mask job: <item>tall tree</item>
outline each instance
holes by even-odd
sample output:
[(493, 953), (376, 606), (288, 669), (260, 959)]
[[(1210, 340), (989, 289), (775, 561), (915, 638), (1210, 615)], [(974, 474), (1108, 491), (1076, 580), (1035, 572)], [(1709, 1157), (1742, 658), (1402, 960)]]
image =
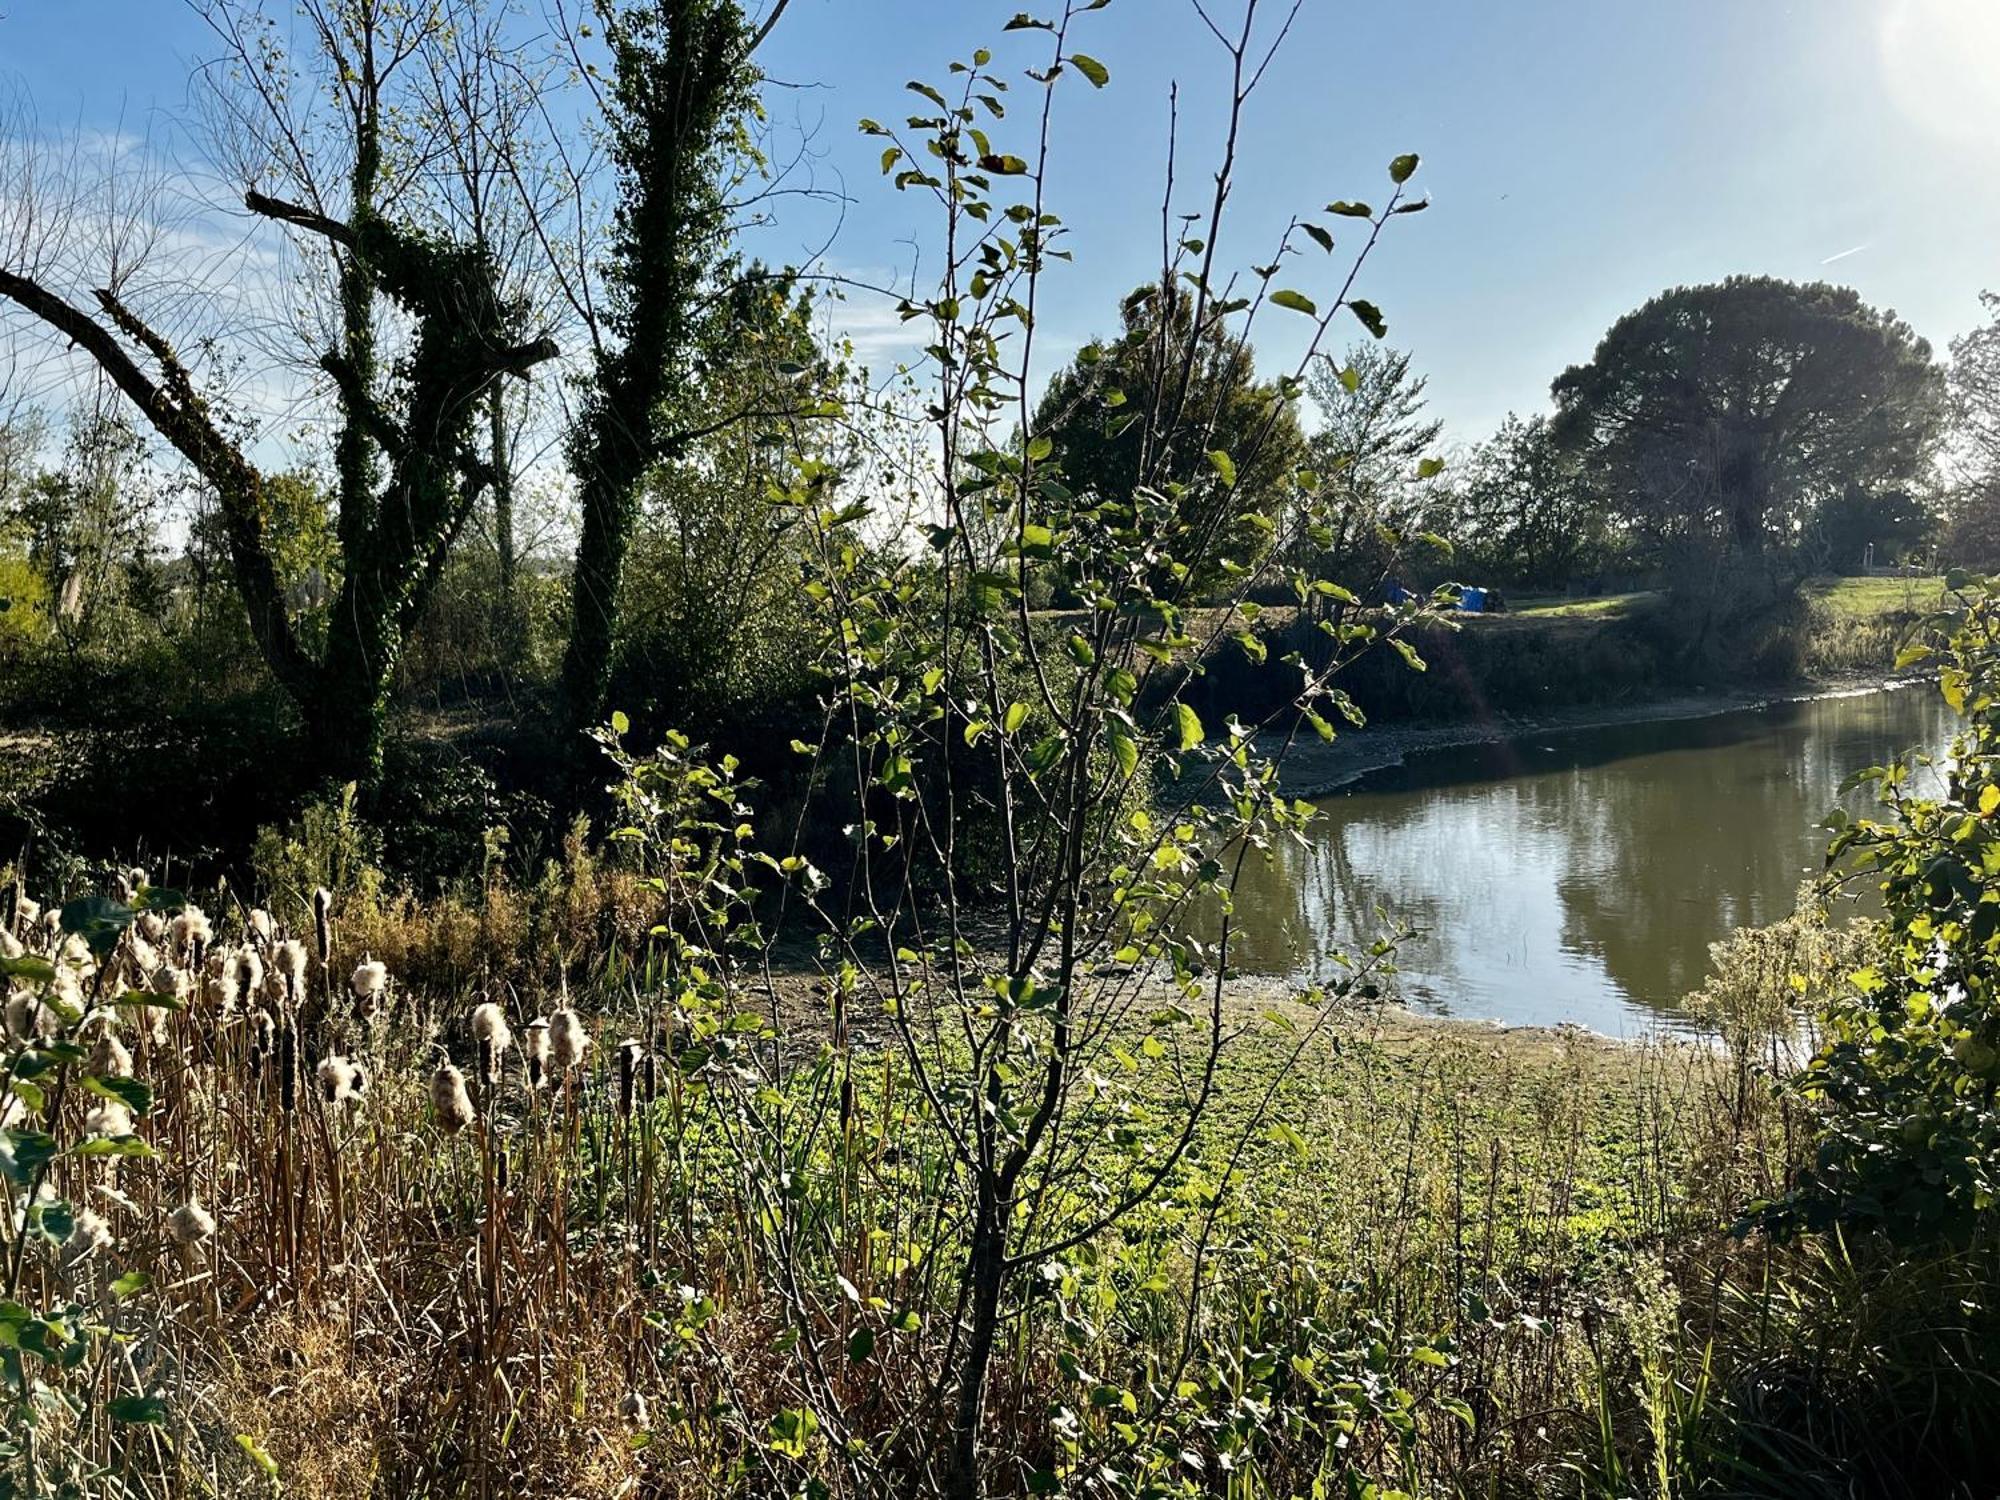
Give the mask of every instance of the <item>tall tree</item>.
[(1453, 490), (1456, 512), (1452, 529), (1486, 573), (1509, 582), (1559, 586), (1600, 565), (1612, 544), (1604, 500), (1584, 472), (1575, 454), (1553, 440), (1549, 418), (1541, 414), (1525, 419), (1510, 413), (1492, 438), (1476, 446), (1457, 469)]
[(1614, 323), (1587, 364), (1570, 368), (1554, 382), (1558, 436), (1581, 455), (1618, 516), (1651, 541), (1714, 537), (1746, 553), (1796, 541), (1816, 506), (1851, 488), (1874, 490), (1909, 485), (1928, 466), (1943, 415), (1943, 381), (1928, 344), (1898, 318), (1865, 305), (1853, 290), (1822, 283), (1802, 285), (1766, 277), (1735, 277), (1719, 284), (1671, 289)]
[[(303, 0), (311, 51), (303, 77), (278, 44), (268, 16), (233, 0), (202, 0), (198, 7), (224, 43), (219, 112), (249, 182), (242, 203), (271, 226), (292, 235), (331, 296), (325, 336), (304, 345), (337, 397), (332, 439), (342, 579), (318, 650), (296, 630), (273, 556), (270, 484), (242, 432), (132, 293), (134, 267), (112, 261), (95, 287), (76, 242), (88, 226), (20, 217), (0, 250), (0, 295), (82, 350), (213, 491), (251, 633), (272, 674), (299, 707), (311, 769), (326, 779), (368, 779), (378, 767), (390, 683), (406, 640), (425, 608), (453, 542), (493, 472), (473, 443), (473, 423), (492, 387), (555, 356), (554, 340), (529, 332), (523, 308), (506, 293), (490, 250), (418, 226), (393, 214), (407, 179), (385, 176), (397, 77), (436, 26), (451, 24), (446, 3), (410, 6), (385, 0)], [(393, 359), (383, 357), (384, 325), (399, 331)]]
[(573, 575), (571, 633), (562, 667), (562, 711), (569, 727), (581, 731), (604, 715), (623, 578), (646, 472), (691, 439), (688, 397), (705, 338), (719, 337), (711, 321), (729, 302), (715, 293), (725, 274), (731, 213), (724, 176), (733, 154), (747, 149), (742, 119), (754, 102), (750, 53), (764, 32), (752, 33), (735, 0), (668, 0), (627, 8), (601, 0), (598, 9), (612, 61), (606, 107), (618, 182), (617, 218), (607, 257), (608, 303), (599, 320), (589, 390), (570, 433), (569, 448), (583, 515)]
[(1348, 577), (1367, 564), (1386, 564), (1403, 534), (1426, 527), (1433, 498), (1427, 461), (1439, 441), (1444, 424), (1426, 414), (1427, 377), (1414, 372), (1410, 353), (1372, 342), (1354, 344), (1339, 361), (1329, 355), (1316, 360), (1307, 377), (1307, 391), (1322, 419), (1309, 444), (1309, 460), (1323, 487), (1315, 502), (1323, 524), (1304, 538), (1317, 552), (1312, 564), (1328, 577)]
[[(1088, 343), (1073, 361), (1053, 377), (1035, 413), (1035, 427), (1063, 449), (1067, 482), (1081, 494), (1123, 504), (1142, 483), (1172, 500), (1173, 523), (1184, 551), (1207, 552), (1209, 542), (1239, 526), (1272, 517), (1306, 447), (1292, 404), (1278, 383), (1258, 380), (1253, 349), (1219, 310), (1164, 282), (1139, 287), (1122, 302), (1120, 334)], [(1228, 455), (1233, 469), (1228, 484), (1214, 484), (1210, 452)], [(1212, 578), (1184, 578), (1173, 593), (1199, 592)], [(1162, 552), (1175, 550), (1175, 537), (1161, 537)]]

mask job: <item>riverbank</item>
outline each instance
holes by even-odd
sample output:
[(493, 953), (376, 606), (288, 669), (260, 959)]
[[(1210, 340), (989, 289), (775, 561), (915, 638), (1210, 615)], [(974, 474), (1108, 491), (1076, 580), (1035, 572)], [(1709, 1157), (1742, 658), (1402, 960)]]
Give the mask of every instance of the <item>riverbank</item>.
[[(1374, 724), (1344, 731), (1330, 744), (1307, 733), (1296, 736), (1285, 758), (1279, 786), (1284, 795), (1306, 799), (1332, 794), (1371, 773), (1401, 765), (1411, 754), (1505, 741), (1529, 736), (1648, 723), (1699, 719), (1770, 706), (1920, 687), (1928, 680), (1916, 674), (1857, 675), (1789, 690), (1695, 692), (1642, 703), (1583, 705), (1526, 713), (1493, 712), (1456, 722), (1424, 724)], [(1270, 736), (1263, 747), (1275, 754), (1283, 737)]]

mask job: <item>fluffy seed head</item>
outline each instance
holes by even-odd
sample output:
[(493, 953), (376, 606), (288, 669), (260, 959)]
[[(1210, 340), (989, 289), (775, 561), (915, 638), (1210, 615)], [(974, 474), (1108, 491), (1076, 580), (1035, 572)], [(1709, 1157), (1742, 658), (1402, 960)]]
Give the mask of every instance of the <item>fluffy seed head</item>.
[(86, 1114), (83, 1124), (85, 1133), (94, 1136), (127, 1136), (133, 1134), (134, 1122), (130, 1109), (121, 1101), (108, 1099), (100, 1102)]
[(581, 1063), (590, 1043), (590, 1039), (579, 1015), (572, 1009), (565, 1007), (555, 1012), (550, 1021), (550, 1052), (552, 1065), (559, 1072), (566, 1072)]
[(276, 969), (289, 986), (294, 992), (306, 973), (307, 951), (303, 943), (295, 939), (290, 939), (276, 945), (273, 956)]
[(192, 1249), (214, 1235), (216, 1225), (213, 1216), (193, 1197), (169, 1214), (167, 1225), (168, 1236), (179, 1246)]
[(434, 1073), (431, 1082), (432, 1103), (439, 1125), (449, 1133), (456, 1133), (472, 1123), (477, 1118), (462, 1072), (448, 1062), (440, 1064)]
[(379, 961), (367, 960), (356, 967), (351, 978), (351, 988), (356, 999), (365, 1002), (375, 1001), (384, 993), (388, 979), (388, 972), (385, 965)]
[(502, 1009), (496, 1002), (486, 1001), (475, 1007), (471, 1016), (472, 1033), (476, 1040), (490, 1043), (496, 1053), (502, 1052), (512, 1044), (513, 1037)]
[(65, 1266), (74, 1266), (111, 1247), (112, 1237), (109, 1227), (101, 1217), (87, 1209), (76, 1213), (71, 1233), (64, 1242), (61, 1258)]
[(253, 908), (247, 914), (246, 921), (249, 932), (261, 942), (268, 944), (272, 938), (274, 930), (273, 918), (269, 912), (261, 908)]
[(338, 1055), (329, 1055), (319, 1066), (317, 1073), (327, 1102), (335, 1104), (347, 1103), (359, 1097), (365, 1086), (362, 1070), (355, 1064)]
[(133, 1073), (133, 1061), (131, 1053), (115, 1035), (107, 1031), (99, 1038), (89, 1058), (89, 1070), (98, 1077), (131, 1077)]

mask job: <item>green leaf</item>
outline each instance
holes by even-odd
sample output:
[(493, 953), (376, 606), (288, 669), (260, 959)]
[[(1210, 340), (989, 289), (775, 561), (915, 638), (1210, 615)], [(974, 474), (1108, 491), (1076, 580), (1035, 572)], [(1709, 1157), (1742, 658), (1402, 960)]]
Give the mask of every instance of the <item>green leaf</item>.
[(1271, 300), (1275, 305), (1315, 317), (1317, 313), (1316, 304), (1304, 294), (1292, 289), (1279, 289), (1271, 294)]
[(126, 1105), (136, 1117), (142, 1119), (151, 1112), (152, 1092), (149, 1084), (135, 1078), (87, 1076), (83, 1081), (84, 1088), (102, 1097), (118, 1100)]
[(1307, 234), (1326, 252), (1331, 253), (1335, 247), (1334, 238), (1330, 232), (1321, 226), (1311, 223), (1307, 223), (1302, 226)]
[(127, 1396), (114, 1398), (106, 1409), (115, 1421), (128, 1424), (165, 1425), (166, 1417), (165, 1400), (158, 1396)]
[(1427, 671), (1427, 663), (1409, 643), (1400, 637), (1392, 637), (1390, 643), (1407, 664), (1414, 670), (1420, 672)]
[(1025, 721), (1029, 711), (1026, 704), (1018, 701), (1008, 705), (1003, 718), (1003, 728), (1006, 733), (1012, 734), (1018, 730)]
[(1028, 169), (1027, 163), (1020, 157), (1009, 154), (996, 154), (978, 157), (978, 164), (982, 170), (1001, 176), (1024, 175)]
[(1175, 709), (1179, 747), (1184, 752), (1194, 749), (1202, 743), (1205, 737), (1205, 731), (1199, 716), (1190, 706), (1183, 702), (1175, 704)]
[(1417, 477), (1421, 480), (1430, 479), (1443, 472), (1445, 465), (1445, 460), (1440, 457), (1427, 457), (1419, 462), (1417, 469)]
[(848, 1356), (851, 1363), (862, 1363), (869, 1359), (875, 1347), (875, 1335), (872, 1330), (865, 1327), (858, 1327), (848, 1340)]
[(52, 982), (55, 977), (55, 969), (48, 960), (35, 956), (25, 955), (13, 958), (0, 958), (0, 975), (26, 980), (32, 983), (45, 984)]
[(1028, 459), (1033, 462), (1039, 462), (1048, 458), (1053, 453), (1053, 440), (1047, 435), (1037, 435), (1029, 441), (1026, 452)]
[(1338, 377), (1341, 385), (1350, 395), (1358, 392), (1360, 385), (1360, 374), (1354, 366), (1350, 365), (1339, 370)]
[(111, 1284), (111, 1290), (118, 1300), (128, 1300), (150, 1286), (153, 1278), (147, 1273), (137, 1269), (128, 1271), (116, 1278)]
[(1407, 182), (1417, 169), (1420, 159), (1416, 153), (1398, 155), (1389, 164), (1389, 176), (1394, 184), (1401, 185)]
[(627, 734), (630, 730), (630, 722), (628, 716), (622, 711), (614, 710), (610, 717), (610, 723), (613, 733), (620, 736)]
[(240, 1433), (235, 1435), (235, 1441), (252, 1462), (268, 1477), (274, 1479), (278, 1477), (279, 1467), (276, 1461), (254, 1436), (248, 1434)]
[(1358, 218), (1373, 218), (1373, 211), (1367, 203), (1345, 200), (1340, 200), (1327, 205), (1327, 212), (1340, 216)]
[(1136, 773), (1139, 757), (1138, 744), (1122, 724), (1114, 721), (1107, 726), (1107, 734), (1115, 762), (1122, 778), (1129, 779)]
[(1234, 488), (1237, 482), (1237, 471), (1234, 461), (1226, 451), (1218, 449), (1208, 452), (1207, 457), (1209, 462), (1219, 475), (1225, 487)]
[(1354, 299), (1349, 305), (1356, 318), (1363, 324), (1374, 338), (1381, 339), (1385, 337), (1387, 331), (1385, 319), (1377, 306), (1368, 300)]
[(1097, 88), (1105, 88), (1110, 76), (1108, 70), (1102, 63), (1083, 53), (1074, 53), (1069, 56), (1068, 61), (1076, 67)]

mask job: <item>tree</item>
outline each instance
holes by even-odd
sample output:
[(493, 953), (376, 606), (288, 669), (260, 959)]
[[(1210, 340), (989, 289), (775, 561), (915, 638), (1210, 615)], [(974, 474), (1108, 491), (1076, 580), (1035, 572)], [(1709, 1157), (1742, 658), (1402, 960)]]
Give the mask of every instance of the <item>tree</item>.
[(1575, 455), (1554, 440), (1549, 419), (1539, 414), (1525, 420), (1510, 413), (1493, 437), (1475, 447), (1459, 467), (1453, 492), (1457, 511), (1452, 528), (1487, 573), (1513, 583), (1562, 585), (1601, 565), (1611, 545), (1604, 501), (1585, 475)]
[(617, 221), (607, 259), (608, 303), (598, 328), (593, 318), (593, 366), (588, 393), (569, 434), (570, 462), (578, 483), (582, 522), (572, 581), (571, 633), (561, 671), (562, 713), (572, 731), (593, 726), (605, 712), (626, 558), (640, 510), (640, 482), (652, 466), (681, 451), (706, 423), (695, 415), (694, 366), (703, 351), (727, 340), (730, 302), (717, 288), (725, 279), (731, 209), (722, 176), (731, 157), (746, 150), (741, 119), (754, 103), (750, 55), (763, 32), (753, 35), (734, 0), (659, 0), (657, 6), (620, 10), (605, 2), (598, 6), (612, 60), (606, 112), (618, 179)]
[[(554, 340), (527, 329), (524, 308), (506, 293), (490, 251), (391, 216), (409, 180), (386, 176), (387, 121), (396, 116), (398, 75), (435, 25), (449, 24), (442, 5), (406, 7), (379, 0), (304, 0), (315, 71), (301, 80), (277, 44), (267, 17), (224, 0), (200, 6), (226, 48), (218, 103), (248, 182), (242, 204), (274, 230), (290, 233), (330, 292), (328, 329), (305, 346), (336, 398), (333, 446), (341, 575), (323, 649), (314, 649), (296, 630), (272, 548), (270, 482), (240, 431), (134, 294), (148, 290), (116, 256), (92, 268), (85, 223), (18, 214), (0, 248), (0, 295), (82, 350), (213, 492), (251, 634), (270, 671), (299, 708), (311, 771), (329, 780), (369, 779), (378, 769), (389, 687), (404, 644), (427, 604), (452, 544), (493, 472), (473, 445), (473, 421), (492, 387), (555, 357)], [(381, 348), (384, 324), (405, 331), (393, 360)], [(331, 126), (303, 102), (331, 103)], [(272, 182), (288, 185), (291, 197), (264, 191)]]
[(1851, 489), (1876, 490), (1909, 486), (1925, 474), (1943, 417), (1943, 383), (1928, 345), (1901, 320), (1866, 306), (1850, 288), (1736, 276), (1720, 284), (1671, 289), (1614, 323), (1588, 364), (1570, 368), (1554, 382), (1557, 436), (1583, 458), (1592, 482), (1602, 487), (1615, 516), (1652, 543), (1714, 538), (1746, 553), (1796, 542), (1816, 506)]
[[(1110, 340), (1094, 340), (1053, 377), (1035, 412), (1035, 428), (1063, 448), (1067, 479), (1079, 494), (1122, 504), (1142, 483), (1169, 497), (1179, 541), (1163, 536), (1163, 546), (1189, 552), (1197, 539), (1229, 534), (1242, 522), (1271, 518), (1306, 449), (1291, 401), (1278, 384), (1257, 380), (1254, 350), (1217, 309), (1167, 282), (1139, 287), (1121, 303), (1122, 332)], [(1212, 451), (1229, 455), (1233, 473), (1228, 484), (1213, 484)], [(1198, 593), (1214, 580), (1207, 575), (1178, 581), (1174, 594)]]
[(1873, 491), (1856, 486), (1824, 500), (1813, 518), (1811, 542), (1827, 570), (1858, 575), (1870, 561), (1880, 565), (1899, 563), (1934, 539), (1938, 518), (1923, 497), (1905, 489)]
[(1326, 515), (1315, 566), (1329, 576), (1353, 578), (1358, 570), (1384, 568), (1406, 534), (1425, 529), (1433, 493), (1423, 466), (1444, 431), (1442, 422), (1425, 415), (1427, 378), (1413, 373), (1410, 354), (1375, 342), (1352, 345), (1340, 362), (1329, 356), (1315, 361), (1307, 378), (1307, 392), (1320, 413), (1321, 424), (1308, 443), (1309, 466), (1321, 477), (1322, 492), (1314, 501)]

